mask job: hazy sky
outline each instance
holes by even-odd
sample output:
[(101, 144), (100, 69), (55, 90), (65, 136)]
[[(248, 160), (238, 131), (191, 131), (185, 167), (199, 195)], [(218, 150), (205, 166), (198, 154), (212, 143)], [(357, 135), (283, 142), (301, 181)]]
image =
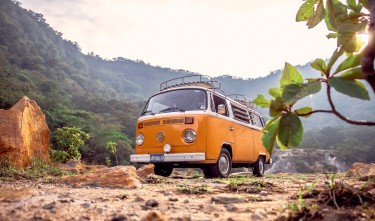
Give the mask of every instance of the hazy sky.
[(133, 60), (140, 59), (151, 64), (176, 69), (183, 69), (207, 75), (215, 76), (227, 74), (245, 78), (253, 78), (266, 75), (271, 71), (282, 68), (286, 61), (292, 64), (304, 64), (318, 57), (326, 58), (330, 56), (334, 49), (336, 44), (335, 40), (327, 40), (325, 36), (328, 32), (322, 23), (314, 29), (308, 30), (304, 23), (295, 23), (295, 14), (303, 1), (297, 0), (270, 0), (266, 1), (248, 0), (22, 0), (22, 6), (44, 15), (47, 22), (55, 30), (63, 33), (63, 37), (69, 40), (78, 42), (84, 53), (92, 51), (104, 58), (125, 57)]

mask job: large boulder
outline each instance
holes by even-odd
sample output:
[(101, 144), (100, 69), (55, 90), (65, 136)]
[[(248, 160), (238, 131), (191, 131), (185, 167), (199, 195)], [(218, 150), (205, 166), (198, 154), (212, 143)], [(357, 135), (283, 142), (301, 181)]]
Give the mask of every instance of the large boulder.
[(18, 168), (22, 168), (29, 165), (33, 159), (39, 159), (45, 162), (49, 162), (50, 158), (49, 155), (50, 133), (49, 129), (46, 123), (45, 115), (35, 101), (31, 100), (27, 97), (22, 97), (13, 107), (8, 110), (0, 109), (0, 161), (2, 162), (6, 161)]
[(352, 165), (352, 167), (347, 171), (346, 175), (348, 176), (355, 177), (357, 176), (358, 177), (372, 176), (373, 178), (375, 175), (375, 165), (374, 163), (370, 164), (366, 164), (357, 162)]
[(133, 166), (116, 166), (111, 168), (103, 169), (98, 171), (90, 172), (84, 174), (64, 177), (59, 180), (63, 183), (69, 184), (73, 186), (91, 186), (96, 187), (119, 188), (129, 188), (140, 187), (143, 179), (137, 175), (136, 168)]

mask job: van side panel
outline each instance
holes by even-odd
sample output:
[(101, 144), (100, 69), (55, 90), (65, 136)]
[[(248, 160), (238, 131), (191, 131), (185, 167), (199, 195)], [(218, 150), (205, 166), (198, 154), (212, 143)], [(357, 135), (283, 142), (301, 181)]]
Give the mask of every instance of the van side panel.
[(212, 113), (214, 114), (208, 114), (207, 117), (207, 148), (206, 159), (217, 160), (221, 150), (222, 145), (225, 143), (230, 144), (233, 149), (234, 135), (234, 131), (230, 131), (229, 129), (233, 126), (232, 122), (228, 120), (228, 118), (218, 114)]
[(250, 160), (254, 158), (253, 155), (253, 134), (252, 136), (253, 130), (248, 127), (238, 124), (234, 124), (234, 131), (233, 131), (235, 135), (233, 151), (233, 159), (232, 159), (234, 163), (239, 162), (250, 162)]
[(266, 162), (269, 160), (270, 156), (268, 152), (266, 150), (263, 144), (261, 139), (263, 134), (263, 132), (257, 130), (253, 130), (253, 137), (254, 145), (253, 154), (254, 158), (252, 158), (252, 161), (256, 161), (259, 155), (265, 155), (266, 157)]

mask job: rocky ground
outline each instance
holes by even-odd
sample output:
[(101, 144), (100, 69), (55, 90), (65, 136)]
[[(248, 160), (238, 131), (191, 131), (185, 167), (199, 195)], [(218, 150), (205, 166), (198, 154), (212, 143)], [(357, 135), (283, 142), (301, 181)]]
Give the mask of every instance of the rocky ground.
[[(375, 220), (375, 209), (374, 202), (362, 196), (363, 203), (359, 206), (342, 204), (338, 209), (329, 206), (328, 199), (324, 207), (316, 205), (317, 199), (316, 191), (329, 188), (330, 180), (336, 182), (342, 181), (355, 189), (360, 189), (370, 181), (361, 181), (356, 177), (348, 177), (343, 174), (336, 174), (334, 178), (328, 174), (269, 174), (259, 179), (248, 174), (239, 174), (227, 179), (205, 179), (195, 172), (187, 174), (183, 171), (168, 178), (150, 175), (144, 180), (142, 184), (127, 188), (111, 188), (92, 185), (68, 184), (55, 178), (46, 178), (36, 181), (24, 180), (0, 181), (0, 220), (141, 220), (276, 220), (287, 220), (287, 216), (293, 212), (294, 216), (289, 217), (290, 219), (301, 220), (313, 217), (319, 217), (324, 220)], [(340, 203), (339, 194), (336, 200)]]

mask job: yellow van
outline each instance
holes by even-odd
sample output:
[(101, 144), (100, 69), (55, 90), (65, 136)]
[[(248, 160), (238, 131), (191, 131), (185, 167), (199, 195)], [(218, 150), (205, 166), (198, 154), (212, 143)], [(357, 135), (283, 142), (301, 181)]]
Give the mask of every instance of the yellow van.
[(136, 154), (131, 155), (131, 162), (144, 163), (151, 163), (155, 165), (154, 173), (163, 176), (169, 176), (174, 168), (202, 168), (205, 177), (228, 177), (233, 167), (246, 167), (253, 168), (253, 174), (257, 176), (264, 176), (264, 164), (271, 162), (270, 155), (262, 144), (261, 138), (263, 133), (261, 129), (265, 125), (264, 120), (249, 100), (242, 99), (237, 95), (232, 98), (219, 91), (220, 83), (207, 76), (197, 75), (192, 75), (185, 77), (178, 78), (163, 82), (160, 86), (160, 92), (152, 96), (148, 101), (137, 124), (136, 133)]

